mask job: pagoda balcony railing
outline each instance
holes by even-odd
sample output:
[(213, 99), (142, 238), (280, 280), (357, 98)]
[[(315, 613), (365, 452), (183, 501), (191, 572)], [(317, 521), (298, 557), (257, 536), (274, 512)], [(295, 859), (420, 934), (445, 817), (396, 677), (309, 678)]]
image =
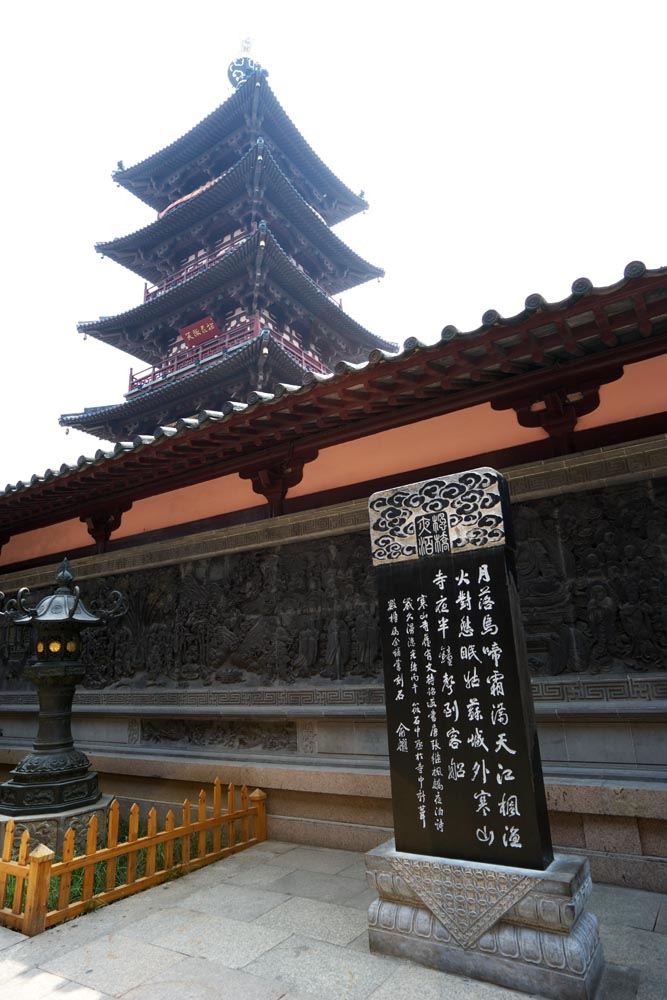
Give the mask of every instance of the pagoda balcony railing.
[(189, 278), (210, 266), (224, 256), (229, 251), (248, 238), (248, 231), (230, 241), (217, 241), (206, 255), (189, 262), (162, 281), (154, 285), (145, 284), (144, 293), (144, 302), (148, 302)]
[[(215, 263), (229, 251), (247, 239), (250, 233), (246, 231), (234, 239), (228, 242), (218, 241), (206, 255), (189, 262), (173, 273), (169, 277), (154, 285), (145, 284), (144, 291), (144, 303), (150, 301)], [(294, 258), (290, 256), (293, 264), (335, 305), (341, 309), (341, 301), (336, 299), (297, 262)]]
[[(223, 357), (233, 349), (253, 340), (259, 335), (258, 325), (254, 319), (202, 344), (180, 350), (170, 355), (160, 364), (135, 372), (130, 370), (128, 394), (162, 383), (168, 379), (186, 374), (191, 374), (197, 369)], [(268, 335), (305, 369), (321, 374), (329, 374), (330, 370), (318, 358), (294, 344), (279, 333), (268, 327)]]

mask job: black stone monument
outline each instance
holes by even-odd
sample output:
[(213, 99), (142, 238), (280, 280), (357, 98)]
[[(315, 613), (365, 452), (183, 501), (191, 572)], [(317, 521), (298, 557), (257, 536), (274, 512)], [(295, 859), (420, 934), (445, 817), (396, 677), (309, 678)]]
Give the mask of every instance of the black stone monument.
[(553, 857), (514, 570), (509, 494), (506, 480), (492, 469), (483, 468), (374, 494), (369, 503), (373, 560), (379, 595), (396, 847), (399, 852), (530, 869), (546, 869)]

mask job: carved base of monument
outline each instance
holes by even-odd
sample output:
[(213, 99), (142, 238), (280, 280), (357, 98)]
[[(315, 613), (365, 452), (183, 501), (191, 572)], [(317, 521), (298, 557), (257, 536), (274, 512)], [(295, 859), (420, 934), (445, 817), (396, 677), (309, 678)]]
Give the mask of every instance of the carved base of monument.
[(5, 827), (10, 818), (15, 822), (14, 842), (17, 847), (23, 830), (29, 829), (32, 848), (41, 842), (53, 850), (59, 855), (62, 850), (64, 836), (69, 828), (75, 829), (75, 842), (77, 853), (85, 848), (87, 828), (90, 818), (94, 815), (98, 817), (99, 844), (104, 837), (107, 826), (107, 816), (112, 797), (108, 795), (102, 795), (94, 804), (57, 813), (39, 814), (35, 809), (30, 815), (10, 816), (0, 811), (0, 843), (4, 843)]
[(560, 855), (543, 871), (480, 864), (397, 852), (391, 840), (366, 855), (366, 880), (379, 894), (368, 910), (370, 952), (400, 957), (440, 970), (559, 1000), (592, 1000), (599, 984), (604, 964), (597, 919), (583, 909), (592, 887), (587, 859)]

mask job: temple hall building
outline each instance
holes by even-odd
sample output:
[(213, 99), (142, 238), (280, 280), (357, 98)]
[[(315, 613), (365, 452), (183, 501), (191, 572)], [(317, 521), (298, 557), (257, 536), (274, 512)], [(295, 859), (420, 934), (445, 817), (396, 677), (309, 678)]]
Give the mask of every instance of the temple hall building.
[[(370, 493), (466, 469), (492, 465), (510, 481), (516, 536), (516, 563), (554, 844), (588, 856), (596, 879), (667, 892), (667, 480), (667, 270), (633, 262), (605, 288), (579, 277), (561, 302), (530, 294), (516, 316), (485, 312), (479, 327), (465, 332), (445, 323), (435, 344), (409, 338), (401, 347), (366, 329), (340, 307), (341, 293), (383, 274), (335, 235), (336, 224), (368, 207), (312, 150), (275, 96), (264, 70), (247, 58), (231, 65), (231, 96), (191, 130), (135, 166), (117, 168), (114, 180), (146, 205), (147, 224), (139, 231), (97, 244), (96, 250), (144, 280), (143, 301), (119, 315), (81, 322), (78, 330), (128, 354), (129, 382), (122, 403), (92, 399), (84, 412), (62, 414), (61, 424), (91, 434), (89, 454), (0, 491), (0, 591), (48, 589), (65, 554), (91, 599), (116, 587), (129, 595), (130, 611), (115, 628), (100, 627), (87, 641), (88, 674), (75, 699), (74, 733), (107, 790), (126, 800), (174, 803), (215, 777), (267, 789), (269, 837), (365, 851), (389, 838), (392, 822), (377, 602), (371, 567), (367, 504)], [(21, 672), (31, 649), (17, 629), (0, 629), (0, 780), (31, 746), (37, 699)]]

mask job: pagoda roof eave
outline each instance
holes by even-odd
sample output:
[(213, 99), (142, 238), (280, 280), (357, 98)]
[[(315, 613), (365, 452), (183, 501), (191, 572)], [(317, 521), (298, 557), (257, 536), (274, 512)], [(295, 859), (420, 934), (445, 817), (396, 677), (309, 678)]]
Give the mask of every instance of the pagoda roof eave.
[[(325, 211), (329, 225), (341, 221), (369, 207), (363, 197), (354, 194), (330, 169), (313, 150), (281, 106), (266, 79), (266, 73), (260, 70), (254, 74), (222, 104), (182, 136), (133, 166), (113, 171), (112, 178), (158, 212), (168, 206), (158, 194), (152, 195), (142, 187), (156, 172), (165, 173), (185, 166), (216, 143), (222, 135), (245, 123), (247, 114), (251, 114), (255, 89), (260, 88), (260, 102), (258, 134), (268, 134), (276, 140), (279, 133), (284, 141), (279, 146), (303, 173), (314, 175), (323, 191), (330, 192), (332, 207)], [(272, 124), (278, 128), (276, 134), (267, 126)]]
[(111, 451), (98, 450), (94, 455), (6, 487), (0, 495), (0, 535), (5, 537), (69, 519), (111, 503), (134, 500), (272, 463), (289, 447), (296, 456), (300, 449), (318, 449), (489, 401), (511, 405), (516, 398), (541, 398), (538, 394), (596, 379), (610, 369), (667, 353), (667, 268), (648, 270), (637, 261), (627, 266), (623, 281), (598, 289), (582, 278), (574, 283), (571, 297), (554, 304), (530, 295), (522, 312), (508, 320), (489, 310), (481, 327), (464, 335), (446, 326), (439, 342), (428, 346), (410, 338), (401, 353), (391, 357), (373, 350), (366, 365), (339, 364), (331, 376), (310, 375), (302, 388), (278, 386), (272, 394), (252, 393), (246, 405), (229, 402), (218, 412), (206, 411), (193, 418), (116, 445)]
[(336, 294), (362, 282), (384, 276), (384, 271), (372, 265), (357, 254), (335, 234), (295, 188), (263, 144), (257, 144), (242, 157), (223, 175), (155, 221), (128, 235), (95, 244), (96, 251), (114, 260), (149, 281), (156, 281), (161, 277), (149, 261), (138, 264), (129, 264), (122, 258), (139, 251), (142, 247), (156, 245), (174, 237), (190, 226), (220, 211), (231, 199), (240, 195), (247, 196), (247, 185), (252, 182), (258, 157), (262, 158), (262, 176), (266, 181), (265, 190), (276, 194), (278, 203), (323, 253), (355, 276), (352, 281), (346, 281), (335, 289)]
[(244, 372), (249, 364), (256, 360), (264, 347), (268, 348), (268, 357), (274, 365), (278, 364), (281, 380), (290, 380), (289, 384), (300, 384), (306, 372), (275, 339), (260, 334), (221, 358), (201, 367), (194, 366), (192, 371), (172, 376), (146, 389), (129, 394), (124, 402), (104, 406), (85, 408), (81, 413), (61, 414), (58, 424), (93, 434), (107, 441), (105, 430), (111, 422), (118, 422), (138, 415), (157, 406), (163, 407), (189, 396), (195, 392), (199, 395), (208, 388), (213, 388), (223, 380)]
[[(264, 259), (269, 261), (271, 275), (278, 275), (297, 300), (312, 310), (313, 317), (339, 331), (342, 336), (369, 349), (376, 348), (391, 351), (396, 349), (396, 345), (372, 334), (345, 313), (304, 273), (299, 269), (281, 247), (268, 229), (258, 230), (229, 251), (219, 260), (150, 300), (123, 313), (95, 321), (81, 322), (76, 326), (79, 332), (118, 346), (116, 342), (128, 328), (167, 319), (174, 310), (195, 303), (198, 297), (216, 291), (226, 281), (245, 273), (246, 264), (255, 259), (262, 240), (265, 240)], [(154, 353), (147, 351), (139, 341), (131, 341), (124, 349), (150, 364), (154, 363)]]

